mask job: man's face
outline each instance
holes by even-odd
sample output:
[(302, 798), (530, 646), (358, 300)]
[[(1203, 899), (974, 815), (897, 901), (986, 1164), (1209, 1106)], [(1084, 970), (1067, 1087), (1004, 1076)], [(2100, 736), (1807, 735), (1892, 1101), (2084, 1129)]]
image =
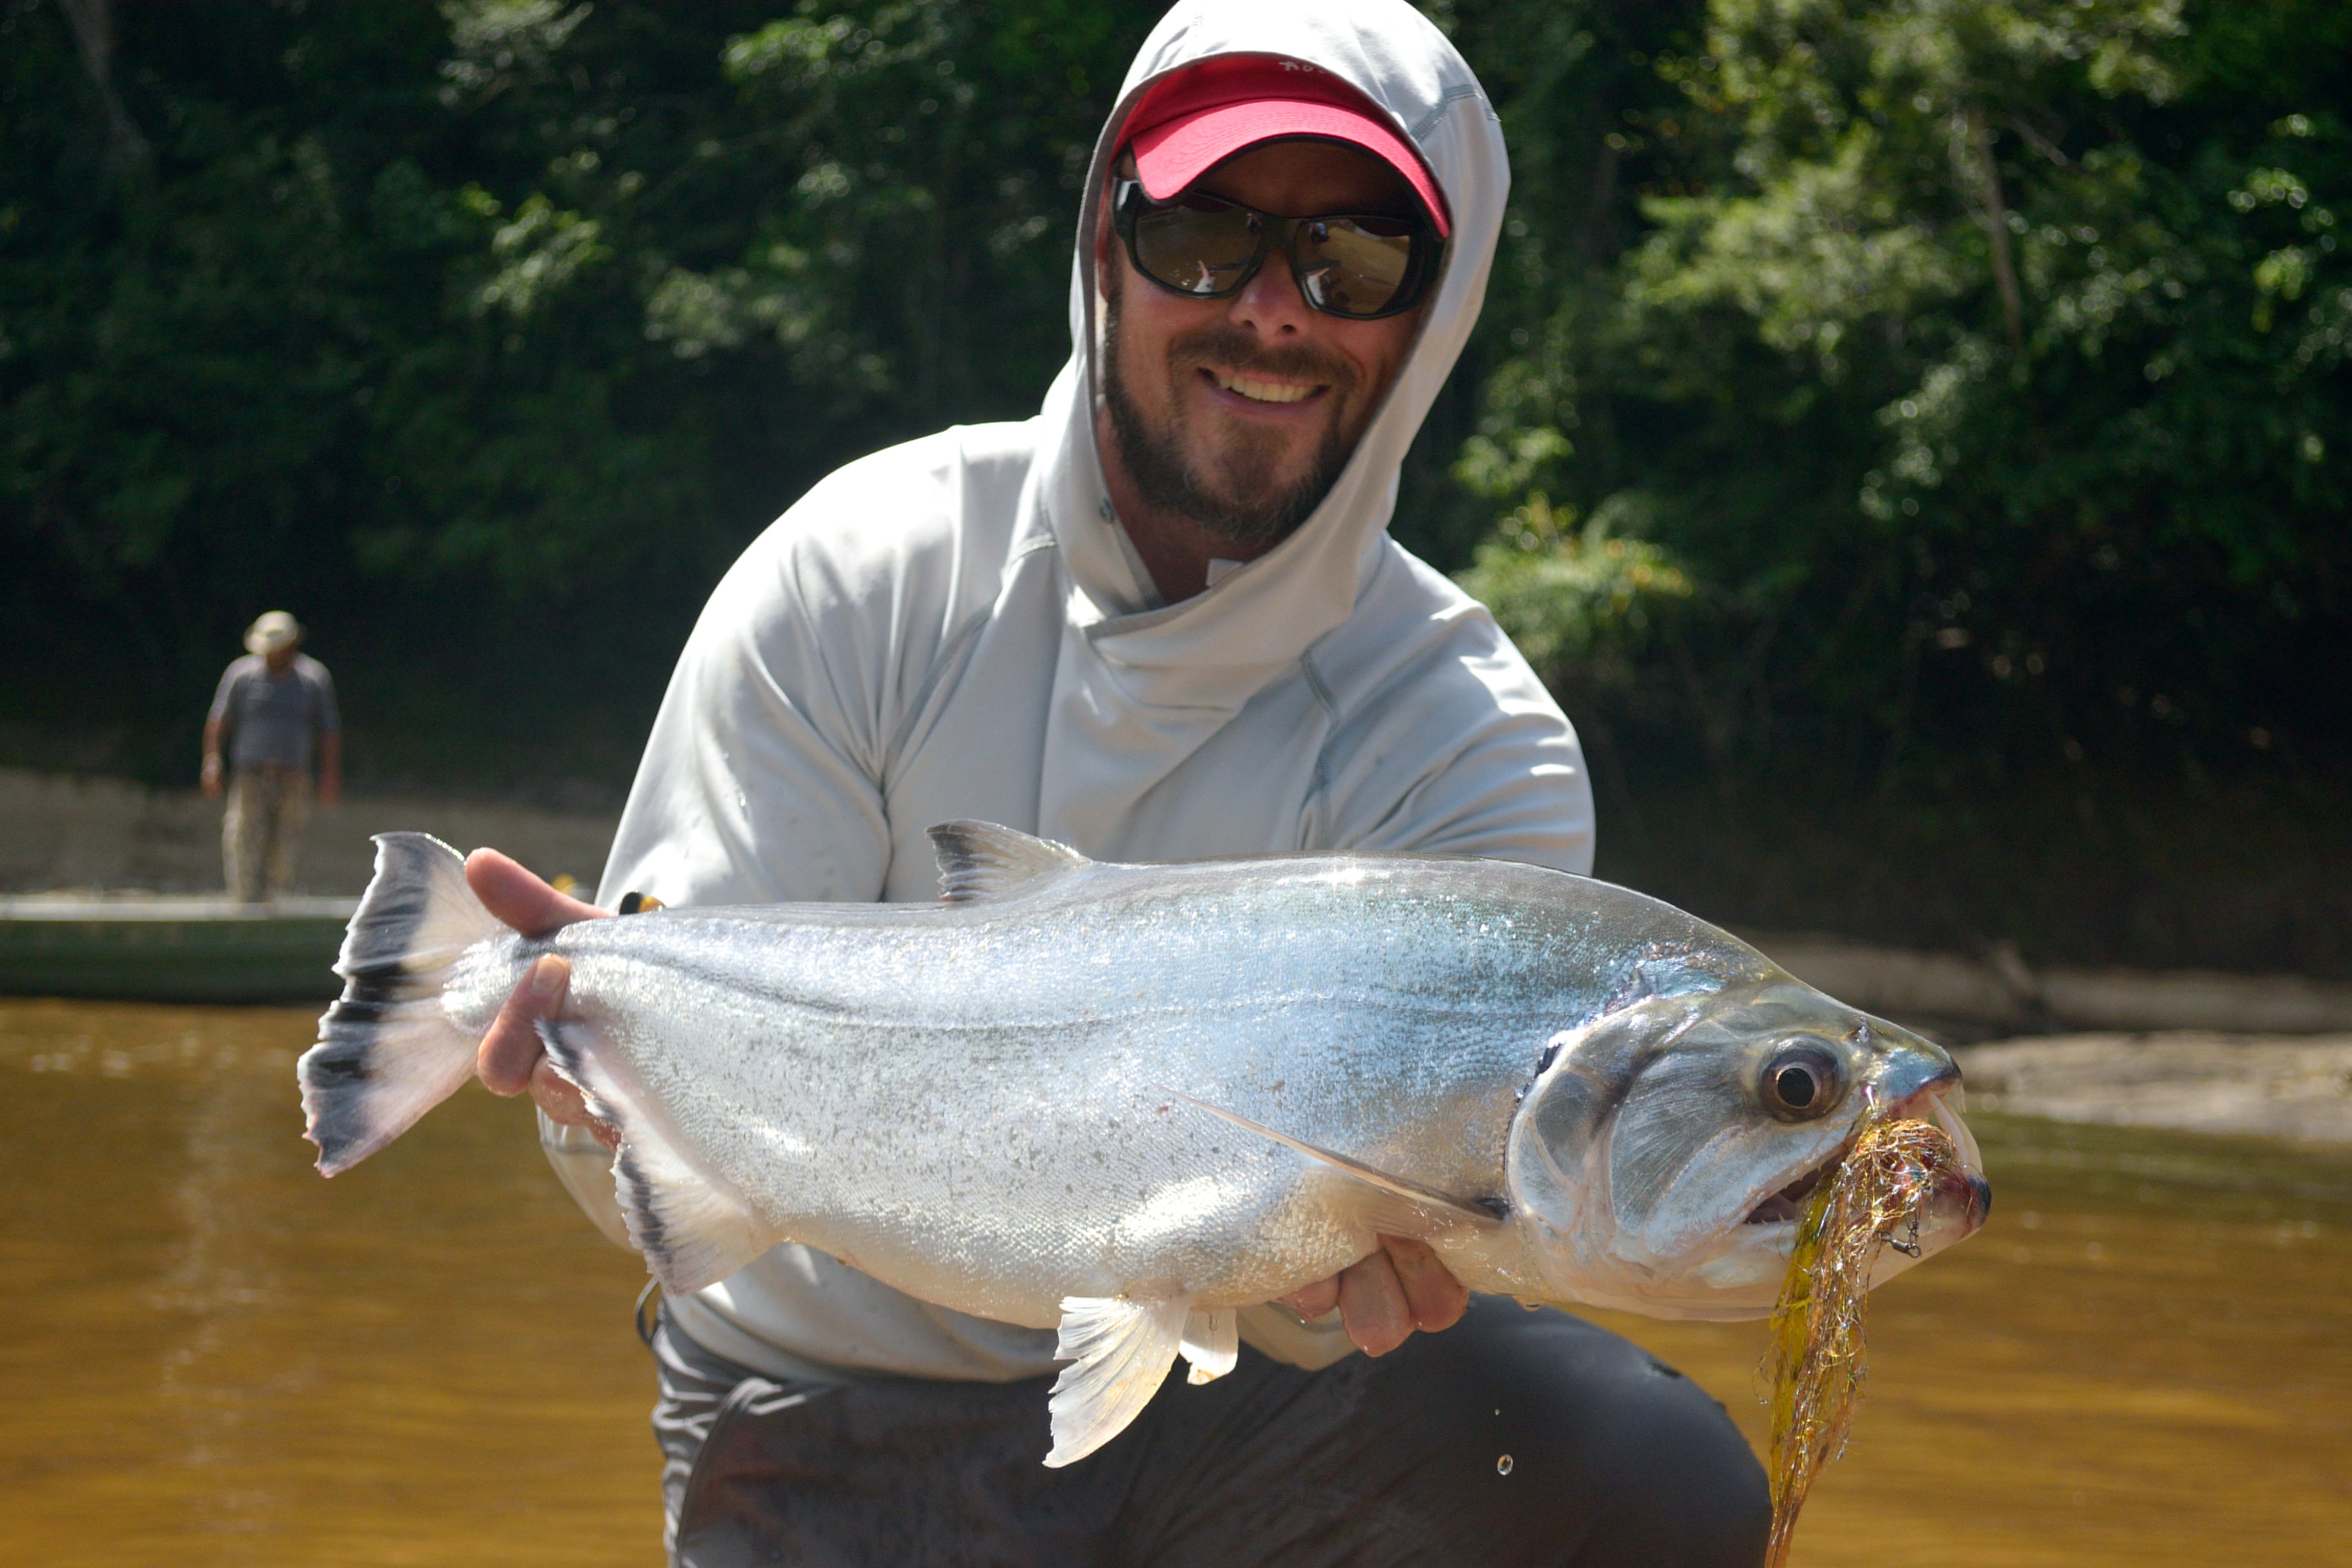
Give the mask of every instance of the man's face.
[[(1426, 306), (1380, 320), (1350, 321), (1309, 309), (1282, 252), (1269, 252), (1255, 276), (1234, 296), (1200, 300), (1175, 294), (1135, 272), (1105, 213), (1097, 262), (1107, 302), (1105, 393), (1122, 460), (1149, 503), (1181, 514), (1241, 546), (1270, 547), (1305, 521), (1335, 481), (1403, 362)], [(1346, 212), (1415, 215), (1421, 210), (1404, 182), (1375, 157), (1335, 143), (1292, 140), (1250, 149), (1203, 176), (1195, 188), (1263, 211), (1292, 216)]]

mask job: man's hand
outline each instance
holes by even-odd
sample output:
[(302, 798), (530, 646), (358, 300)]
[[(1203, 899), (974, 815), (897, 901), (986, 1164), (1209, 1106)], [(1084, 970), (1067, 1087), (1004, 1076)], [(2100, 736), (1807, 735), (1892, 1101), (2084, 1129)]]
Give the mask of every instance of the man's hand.
[(200, 772), (200, 785), (203, 795), (209, 798), (217, 798), (224, 793), (224, 783), (222, 759), (217, 752), (207, 752), (203, 758)]
[(1453, 1326), (1466, 1310), (1467, 1292), (1426, 1244), (1412, 1238), (1380, 1236), (1381, 1249), (1338, 1274), (1278, 1300), (1306, 1320), (1322, 1317), (1337, 1305), (1349, 1339), (1368, 1355), (1377, 1357), (1400, 1346), (1416, 1330), (1433, 1331)]
[[(556, 1074), (547, 1061), (534, 1024), (560, 1014), (568, 986), (569, 963), (560, 956), (541, 955), (520, 981), (479, 1046), (477, 1074), (490, 1091), (508, 1098), (528, 1090), (540, 1109), (557, 1123), (589, 1126), (608, 1148), (615, 1142), (615, 1133), (590, 1114), (577, 1089)], [(466, 858), (466, 874), (470, 889), (495, 917), (528, 936), (542, 936), (577, 921), (606, 917), (610, 912), (563, 894), (507, 856), (489, 848), (478, 848)]]

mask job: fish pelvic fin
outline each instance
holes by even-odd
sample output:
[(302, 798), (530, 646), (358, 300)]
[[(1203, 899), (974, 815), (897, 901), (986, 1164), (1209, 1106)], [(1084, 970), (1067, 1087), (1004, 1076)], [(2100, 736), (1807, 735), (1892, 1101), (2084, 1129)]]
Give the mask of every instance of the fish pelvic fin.
[(475, 898), (465, 881), (463, 858), (453, 847), (425, 833), (377, 834), (374, 873), (349, 925), (333, 969), (346, 983), (341, 995), (320, 1019), (319, 1039), (297, 1063), (307, 1138), (320, 1147), (319, 1171), (331, 1177), (390, 1142), (461, 1086), (473, 1072), (478, 1042), (448, 1018), (440, 998), (452, 969), (468, 947), (509, 933)]
[(1239, 1113), (1164, 1087), (1161, 1091), (1244, 1130), (1281, 1144), (1353, 1179), (1361, 1188), (1356, 1207), (1359, 1219), (1377, 1232), (1427, 1240), (1463, 1227), (1479, 1231), (1493, 1230), (1504, 1223), (1505, 1215), (1481, 1200), (1460, 1197), (1407, 1177), (1401, 1176), (1286, 1134)]
[(1065, 846), (988, 822), (961, 819), (931, 826), (927, 831), (935, 847), (944, 902), (971, 903), (1003, 898), (1035, 888), (1052, 876), (1090, 866), (1091, 860)]
[(629, 1093), (618, 1058), (597, 1026), (584, 1018), (541, 1022), (537, 1026), (551, 1067), (580, 1090), (590, 1112), (620, 1134), (614, 1163), (615, 1196), (630, 1238), (667, 1295), (688, 1294), (727, 1279), (767, 1250), (775, 1241), (739, 1194), (696, 1165), (658, 1118), (642, 1109), (642, 1097)]
[(1181, 1346), (1192, 1305), (1189, 1296), (1157, 1301), (1139, 1301), (1122, 1298), (1065, 1298), (1055, 1358), (1072, 1362), (1058, 1376), (1048, 1399), (1053, 1445), (1043, 1463), (1057, 1468), (1085, 1458), (1118, 1435), (1136, 1418), (1160, 1387)]
[(1187, 1313), (1180, 1346), (1181, 1353), (1190, 1364), (1188, 1382), (1194, 1386), (1206, 1384), (1231, 1372), (1237, 1363), (1239, 1342), (1237, 1314), (1231, 1307), (1192, 1311)]

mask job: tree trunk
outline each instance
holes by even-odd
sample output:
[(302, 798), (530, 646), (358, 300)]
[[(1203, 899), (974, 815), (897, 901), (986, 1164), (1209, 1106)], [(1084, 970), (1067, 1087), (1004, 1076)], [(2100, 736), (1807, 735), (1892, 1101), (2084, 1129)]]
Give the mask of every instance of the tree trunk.
[(144, 160), (146, 145), (110, 80), (114, 42), (110, 0), (58, 0), (71, 29), (85, 71), (99, 95), (106, 123), (109, 165), (120, 173)]
[(2021, 294), (2011, 250), (2011, 233), (1990, 134), (1981, 106), (1972, 102), (1966, 110), (1970, 171), (1977, 187), (1975, 193), (1989, 237), (1992, 268), (2001, 303), (2006, 342), (2013, 357), (2023, 349)]

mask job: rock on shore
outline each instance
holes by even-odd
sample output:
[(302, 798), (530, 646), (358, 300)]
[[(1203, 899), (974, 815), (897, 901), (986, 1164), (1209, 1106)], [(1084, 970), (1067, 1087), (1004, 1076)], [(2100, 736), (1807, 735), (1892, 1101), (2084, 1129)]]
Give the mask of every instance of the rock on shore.
[(2290, 1037), (2197, 1031), (2081, 1034), (2009, 1040), (1955, 1049), (1965, 1076), (1969, 1108), (2064, 1120), (2352, 1143), (2352, 1033)]

